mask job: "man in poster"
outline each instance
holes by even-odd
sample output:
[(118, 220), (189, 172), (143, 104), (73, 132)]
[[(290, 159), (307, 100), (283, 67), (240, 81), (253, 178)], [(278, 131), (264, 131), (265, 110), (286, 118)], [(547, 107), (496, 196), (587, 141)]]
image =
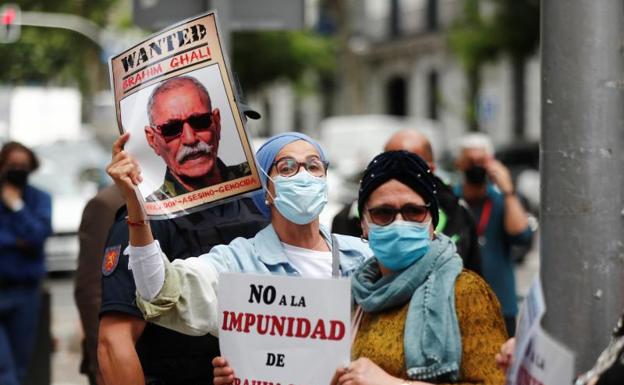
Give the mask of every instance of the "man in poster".
[(218, 108), (212, 108), (212, 104), (208, 91), (198, 80), (189, 76), (181, 76), (166, 80), (154, 89), (148, 101), (147, 110), (150, 124), (144, 128), (148, 145), (168, 164), (163, 185), (147, 197), (146, 201), (154, 201), (166, 199), (251, 174), (248, 162), (227, 166), (217, 157), (221, 130), (221, 116)]

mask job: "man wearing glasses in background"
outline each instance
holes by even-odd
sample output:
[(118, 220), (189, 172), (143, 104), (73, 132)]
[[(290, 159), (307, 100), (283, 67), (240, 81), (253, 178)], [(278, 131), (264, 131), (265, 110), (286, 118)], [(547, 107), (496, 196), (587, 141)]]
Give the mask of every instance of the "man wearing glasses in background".
[(248, 162), (227, 166), (217, 157), (221, 130), (221, 120), (219, 108), (213, 108), (209, 94), (205, 87), (193, 77), (182, 76), (166, 80), (154, 89), (149, 99), (147, 109), (150, 124), (145, 127), (146, 140), (152, 148), (168, 165), (163, 185), (147, 197), (147, 201), (163, 200), (202, 188), (252, 174)]

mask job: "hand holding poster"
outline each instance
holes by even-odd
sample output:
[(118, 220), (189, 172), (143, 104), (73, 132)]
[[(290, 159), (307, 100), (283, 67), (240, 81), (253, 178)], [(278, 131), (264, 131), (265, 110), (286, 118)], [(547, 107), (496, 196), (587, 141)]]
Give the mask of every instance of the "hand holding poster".
[(219, 40), (215, 13), (210, 13), (169, 27), (111, 59), (110, 68), (118, 124), (122, 133), (130, 131), (131, 135), (125, 150), (137, 160), (142, 170), (143, 182), (138, 186), (147, 214), (155, 218), (181, 215), (260, 188), (257, 168), (236, 101), (225, 58)]
[(221, 352), (235, 372), (234, 385), (250, 385), (259, 383), (289, 385), (328, 385), (336, 369), (350, 361), (350, 281), (346, 279), (316, 279), (282, 276), (221, 273), (219, 281), (219, 340)]

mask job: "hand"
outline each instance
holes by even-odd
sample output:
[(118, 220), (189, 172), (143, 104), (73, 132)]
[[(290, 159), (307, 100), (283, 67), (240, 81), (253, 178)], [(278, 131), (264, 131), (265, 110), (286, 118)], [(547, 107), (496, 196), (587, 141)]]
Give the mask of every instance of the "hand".
[(496, 354), (495, 359), (498, 367), (505, 372), (512, 366), (514, 358), (515, 346), (515, 338), (509, 338), (502, 346), (501, 344), (500, 352)]
[(22, 190), (19, 188), (9, 183), (2, 183), (2, 189), (1, 193), (3, 202), (9, 207), (12, 207), (22, 200)]
[(137, 161), (124, 151), (123, 148), (125, 144), (128, 140), (130, 135), (129, 133), (125, 133), (118, 138), (114, 143), (112, 149), (112, 159), (106, 170), (120, 190), (126, 201), (130, 198), (135, 196), (134, 191), (135, 186), (142, 182), (142, 177), (140, 174), (141, 171)]
[[(331, 383), (331, 385), (376, 385), (380, 384), (391, 385), (398, 385), (404, 382), (403, 380), (392, 376), (387, 373), (368, 358), (360, 358), (352, 362), (345, 368), (338, 368), (335, 373)], [(413, 384), (417, 384), (416, 382), (412, 382)]]
[(499, 161), (493, 158), (491, 158), (486, 162), (485, 167), (489, 177), (498, 187), (500, 191), (504, 194), (509, 194), (513, 193), (514, 189), (513, 182), (509, 170)]
[(234, 373), (233, 369), (229, 366), (228, 362), (223, 357), (217, 356), (212, 360), (213, 370), (213, 381), (214, 385), (228, 385), (234, 383)]

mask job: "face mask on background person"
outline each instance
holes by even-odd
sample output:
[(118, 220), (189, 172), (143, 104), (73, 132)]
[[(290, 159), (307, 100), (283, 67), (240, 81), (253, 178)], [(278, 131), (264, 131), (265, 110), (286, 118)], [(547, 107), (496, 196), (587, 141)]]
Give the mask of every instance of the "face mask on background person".
[(26, 186), (28, 180), (29, 170), (21, 168), (13, 168), (5, 171), (4, 176), (4, 180), (14, 186), (20, 188), (22, 188)]
[(474, 165), (464, 171), (464, 173), (466, 180), (469, 184), (478, 185), (482, 185), (486, 183), (487, 172), (485, 168), (480, 166)]
[(327, 185), (325, 177), (316, 177), (304, 170), (290, 177), (278, 176), (272, 179), (276, 195), (272, 200), (278, 210), (285, 218), (294, 223), (302, 225), (310, 223), (317, 218), (327, 203)]
[(398, 271), (403, 270), (419, 260), (426, 254), (430, 247), (430, 238), (429, 229), (431, 221), (422, 222), (400, 221), (397, 220), (385, 226), (381, 226), (368, 222), (368, 235), (369, 245), (378, 261), (385, 267), (393, 271)]

